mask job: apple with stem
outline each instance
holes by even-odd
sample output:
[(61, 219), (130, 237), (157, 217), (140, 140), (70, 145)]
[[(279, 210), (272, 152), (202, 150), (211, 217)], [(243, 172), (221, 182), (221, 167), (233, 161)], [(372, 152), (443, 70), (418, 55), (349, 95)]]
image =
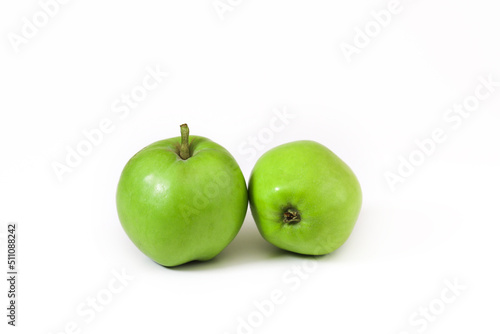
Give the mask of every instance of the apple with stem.
[(129, 238), (143, 253), (158, 263), (165, 266), (175, 266), (195, 260), (204, 261), (211, 259), (221, 252), (234, 238), (242, 226), (248, 205), (246, 184), (242, 172), (232, 155), (221, 146), (206, 138), (198, 136), (189, 136), (189, 127), (184, 123), (181, 127), (181, 136), (156, 142), (146, 147), (133, 156), (124, 167), (117, 187), (116, 200), (118, 214), (121, 224)]

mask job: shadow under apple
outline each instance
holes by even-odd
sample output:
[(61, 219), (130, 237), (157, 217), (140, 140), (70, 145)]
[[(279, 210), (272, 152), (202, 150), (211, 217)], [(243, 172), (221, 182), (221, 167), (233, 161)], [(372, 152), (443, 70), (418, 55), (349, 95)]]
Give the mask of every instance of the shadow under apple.
[(165, 267), (176, 271), (193, 271), (210, 270), (226, 268), (234, 268), (234, 266), (245, 265), (251, 263), (280, 259), (291, 258), (306, 260), (328, 261), (341, 256), (341, 248), (329, 254), (317, 256), (306, 255), (290, 252), (279, 248), (266, 241), (260, 234), (251, 215), (246, 217), (243, 225), (240, 231), (233, 241), (218, 255), (213, 259), (206, 261), (193, 261), (174, 267)]
[(273, 258), (285, 256), (288, 253), (270, 244), (260, 235), (251, 215), (247, 215), (240, 231), (233, 241), (219, 254), (213, 259), (206, 261), (193, 261), (174, 267), (166, 267), (169, 269), (180, 271), (189, 271), (210, 270), (222, 268), (229, 268), (240, 265), (262, 261), (266, 261)]

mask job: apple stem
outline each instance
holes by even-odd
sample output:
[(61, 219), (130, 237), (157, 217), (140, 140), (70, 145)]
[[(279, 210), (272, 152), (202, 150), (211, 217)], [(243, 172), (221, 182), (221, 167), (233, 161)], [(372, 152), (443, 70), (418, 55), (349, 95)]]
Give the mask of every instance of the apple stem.
[(181, 130), (181, 142), (179, 155), (183, 160), (187, 160), (190, 156), (189, 141), (189, 129), (187, 124), (183, 124), (180, 126)]
[(291, 209), (287, 209), (283, 214), (283, 222), (285, 223), (292, 224), (297, 223), (301, 221), (301, 218), (299, 212), (295, 210)]

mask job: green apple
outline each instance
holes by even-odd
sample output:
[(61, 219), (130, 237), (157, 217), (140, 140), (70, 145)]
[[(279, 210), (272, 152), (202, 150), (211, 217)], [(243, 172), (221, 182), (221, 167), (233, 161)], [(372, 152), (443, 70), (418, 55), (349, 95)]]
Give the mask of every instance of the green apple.
[(314, 141), (296, 141), (273, 148), (260, 157), (252, 171), (249, 183), (249, 198), (251, 211), (260, 233), (270, 243), (280, 248), (297, 253), (311, 255), (321, 255), (329, 253), (340, 247), (348, 238), (352, 231), (361, 209), (362, 195), (360, 185), (354, 173), (342, 160), (326, 147)]
[(248, 205), (246, 184), (242, 173), (234, 158), (226, 149), (206, 138), (198, 136), (189, 136), (188, 126), (184, 123), (181, 127), (181, 136), (156, 142), (146, 147), (133, 156), (124, 167), (118, 185), (116, 197), (118, 216), (125, 231), (134, 244), (151, 259), (164, 266), (175, 266), (195, 260), (203, 261), (211, 259), (221, 252), (234, 238), (240, 229), (244, 219)]

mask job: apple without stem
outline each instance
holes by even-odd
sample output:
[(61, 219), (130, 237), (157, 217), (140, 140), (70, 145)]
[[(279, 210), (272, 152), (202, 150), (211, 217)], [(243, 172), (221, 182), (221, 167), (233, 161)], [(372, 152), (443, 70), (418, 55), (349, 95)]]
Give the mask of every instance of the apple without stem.
[(158, 263), (165, 266), (175, 266), (195, 260), (205, 261), (215, 257), (232, 241), (240, 229), (244, 219), (248, 205), (246, 184), (242, 172), (234, 159), (226, 149), (204, 137), (190, 136), (188, 126), (184, 123), (181, 127), (182, 136), (156, 142), (146, 147), (133, 156), (125, 166), (119, 181), (116, 197), (118, 215), (125, 232), (137, 247), (145, 254)]
[(338, 248), (346, 241), (353, 229), (361, 208), (362, 196), (360, 185), (352, 170), (338, 157), (326, 147), (314, 141), (297, 141), (282, 145), (270, 150), (260, 157), (252, 171), (249, 183), (249, 198), (252, 214), (262, 236), (268, 241), (278, 247), (293, 252), (310, 255), (321, 255), (329, 253)]

